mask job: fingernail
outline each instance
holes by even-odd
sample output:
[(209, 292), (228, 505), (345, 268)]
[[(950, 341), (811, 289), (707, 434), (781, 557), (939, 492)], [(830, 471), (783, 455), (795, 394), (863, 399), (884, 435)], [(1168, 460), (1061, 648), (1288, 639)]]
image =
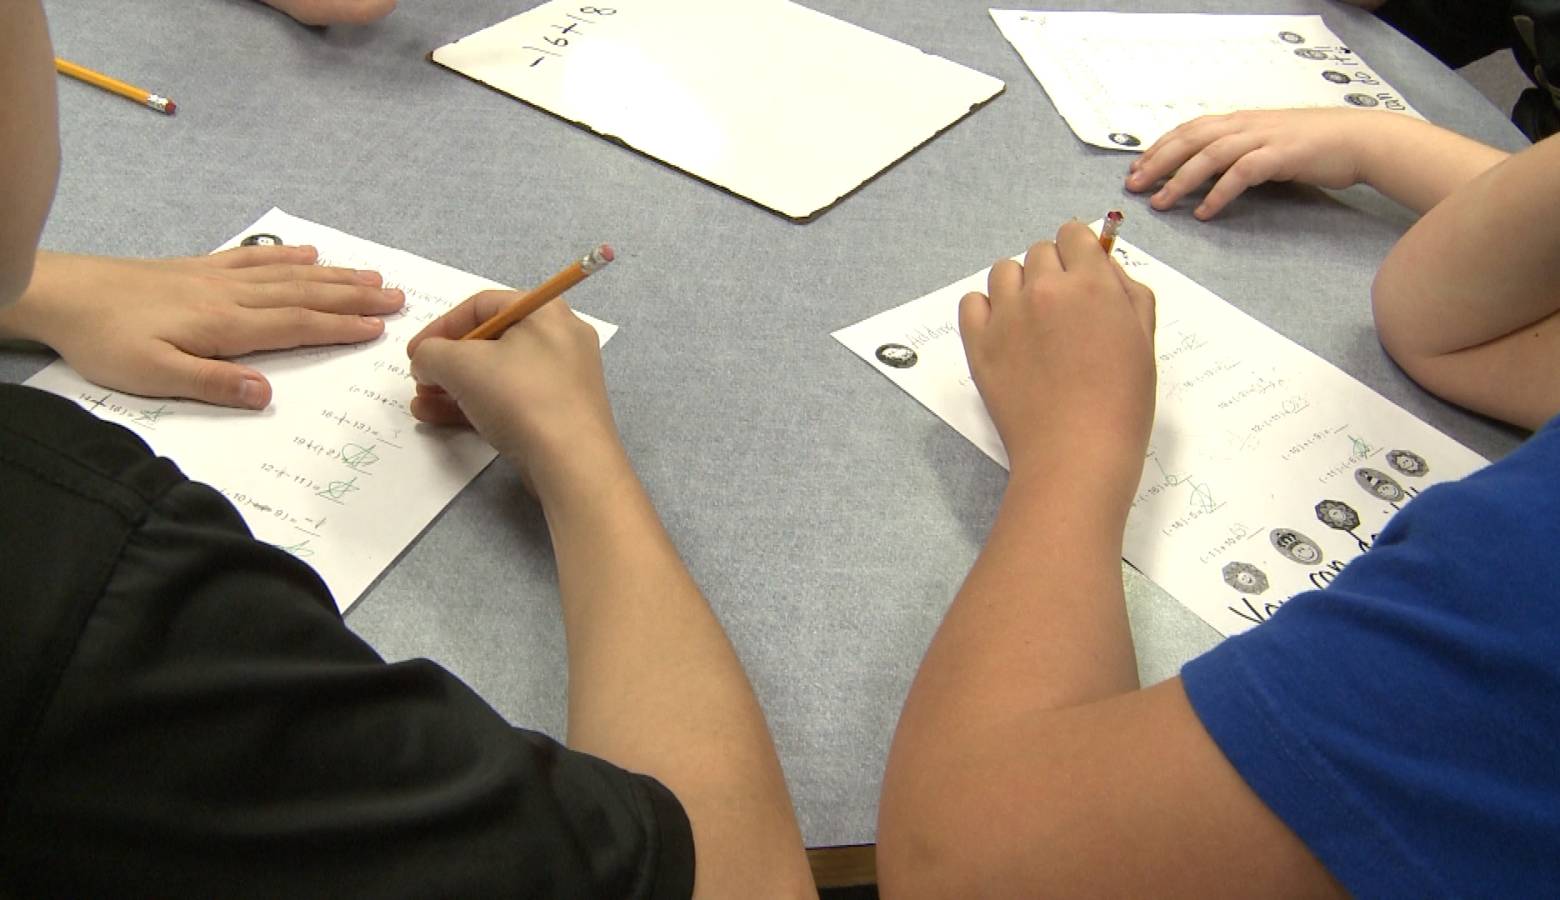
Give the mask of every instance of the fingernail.
[(404, 294), (402, 290), (397, 288), (387, 288), (383, 290), (384, 295), (398, 302), (404, 302)]
[(371, 285), (378, 285), (380, 282), (380, 276), (377, 272), (366, 270), (359, 270), (354, 273), (354, 279), (361, 283)]
[(265, 387), (263, 381), (255, 377), (245, 376), (241, 382), (239, 394), (240, 401), (244, 406), (255, 409), (262, 408), (264, 401)]
[(360, 316), (360, 319), (366, 324), (376, 329), (382, 328), (384, 323), (382, 319), (372, 316)]

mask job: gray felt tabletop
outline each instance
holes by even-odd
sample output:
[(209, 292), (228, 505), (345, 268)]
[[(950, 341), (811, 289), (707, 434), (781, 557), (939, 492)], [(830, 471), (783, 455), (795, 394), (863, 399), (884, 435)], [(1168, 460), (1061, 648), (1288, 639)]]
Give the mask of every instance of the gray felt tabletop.
[[(64, 168), (44, 244), (50, 249), (124, 255), (185, 255), (208, 251), (272, 207), (512, 285), (535, 284), (595, 241), (612, 241), (622, 255), (611, 271), (570, 294), (575, 307), (623, 327), (603, 353), (613, 404), (629, 451), (684, 558), (731, 636), (768, 715), (809, 846), (872, 842), (881, 774), (897, 714), (923, 651), (981, 544), (1005, 484), (1002, 469), (832, 338), (829, 332), (925, 294), (1051, 234), (1063, 218), (1094, 219), (1113, 206), (1127, 211), (1129, 240), (1483, 455), (1504, 456), (1520, 436), (1433, 399), (1398, 371), (1374, 339), (1367, 296), (1374, 269), (1413, 217), (1362, 188), (1335, 195), (1287, 185), (1256, 189), (1212, 223), (1197, 223), (1186, 208), (1159, 215), (1121, 188), (1130, 155), (1091, 148), (1075, 138), (979, 1), (965, 0), (809, 0), (807, 5), (1003, 79), (1006, 91), (816, 219), (800, 225), (427, 62), (429, 50), (524, 10), (529, 0), (406, 0), (388, 21), (362, 28), (305, 29), (251, 0), (46, 0), (58, 54), (175, 97), (181, 111), (170, 119), (73, 81), (59, 82)], [(546, 528), (513, 474), (500, 463), (481, 473), (348, 614), (346, 622), (388, 658), (432, 657), (466, 680), (512, 723), (561, 736), (565, 719), (565, 652)], [(1101, 5), (1062, 0), (1045, 8), (1165, 12), (1315, 13), (1430, 120), (1511, 150), (1526, 143), (1505, 117), (1458, 77), (1369, 14), (1324, 0), (1129, 0)], [(1159, 681), (1217, 641), (1216, 633), (1135, 571), (1123, 567), (1142, 678)], [(0, 352), (0, 379), (22, 380), (50, 360), (45, 353)]]

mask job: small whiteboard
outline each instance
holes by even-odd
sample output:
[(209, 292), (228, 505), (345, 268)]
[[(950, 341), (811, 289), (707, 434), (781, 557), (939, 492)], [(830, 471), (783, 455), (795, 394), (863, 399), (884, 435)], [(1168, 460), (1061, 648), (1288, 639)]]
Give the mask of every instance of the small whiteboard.
[(1084, 142), (1101, 148), (1142, 151), (1175, 127), (1198, 116), (1252, 109), (1347, 107), (1386, 109), (1422, 118), (1395, 89), (1373, 72), (1315, 15), (1146, 14), (1097, 12), (1034, 12), (992, 9), (989, 13), (1005, 38), (1014, 46), (1075, 134)]
[(433, 51), (433, 61), (793, 219), (811, 218), (1003, 90), (1002, 81), (907, 45), (784, 0), (609, 0), (611, 7), (555, 0)]

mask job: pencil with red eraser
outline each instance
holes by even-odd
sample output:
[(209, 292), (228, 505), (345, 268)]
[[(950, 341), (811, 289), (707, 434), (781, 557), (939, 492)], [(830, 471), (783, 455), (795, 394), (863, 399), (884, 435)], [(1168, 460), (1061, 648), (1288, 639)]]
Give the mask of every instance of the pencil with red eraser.
[(55, 61), (58, 72), (131, 100), (166, 115), (173, 115), (178, 107), (171, 99), (153, 93), (144, 89), (56, 56)]
[(519, 297), (494, 316), (463, 335), (462, 340), (494, 339), (501, 336), (506, 330), (580, 282), (589, 275), (613, 261), (615, 254), (609, 245), (601, 244), (580, 259), (572, 263), (540, 285)]
[(1120, 228), (1124, 220), (1124, 214), (1116, 209), (1108, 212), (1103, 222), (1099, 237), (1100, 246), (1109, 255), (1112, 251)]

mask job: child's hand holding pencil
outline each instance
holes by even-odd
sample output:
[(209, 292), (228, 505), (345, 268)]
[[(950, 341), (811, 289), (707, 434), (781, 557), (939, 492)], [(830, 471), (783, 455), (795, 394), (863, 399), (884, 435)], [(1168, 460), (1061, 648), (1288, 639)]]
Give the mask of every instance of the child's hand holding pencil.
[[(463, 425), (473, 427), (516, 466), (543, 502), (553, 485), (578, 483), (585, 469), (624, 461), (606, 392), (596, 329), (573, 314), (555, 283), (558, 279), (579, 281), (566, 271), (532, 292), (488, 291), (475, 295), (424, 328), (407, 344), (417, 391), (410, 408), (415, 418), (432, 425)], [(484, 341), (482, 327), (507, 311), (520, 311), (529, 307), (535, 310)], [(537, 302), (545, 287), (556, 299)]]

